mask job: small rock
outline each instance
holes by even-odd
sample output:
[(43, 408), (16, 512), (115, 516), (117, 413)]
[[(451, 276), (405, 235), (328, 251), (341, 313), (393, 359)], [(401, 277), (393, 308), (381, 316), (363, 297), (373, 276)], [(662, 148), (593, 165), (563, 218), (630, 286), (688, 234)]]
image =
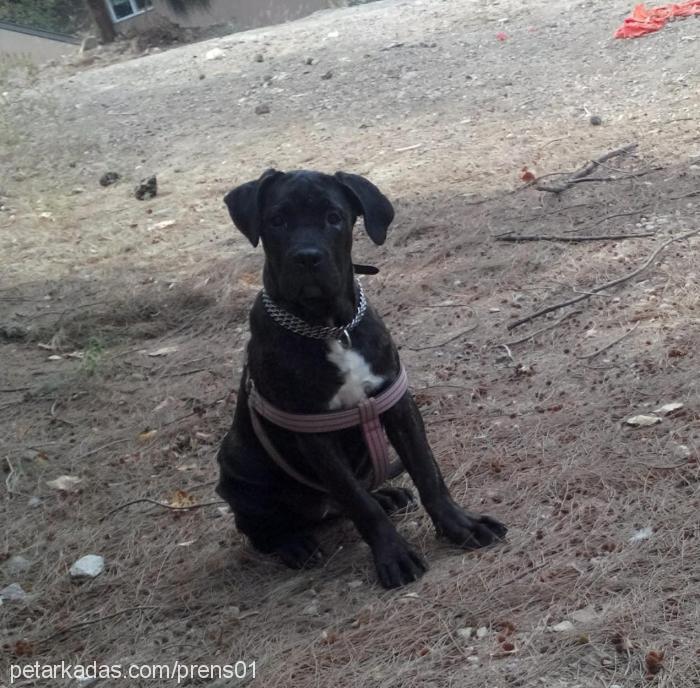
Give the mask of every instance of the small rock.
[(637, 415), (629, 418), (624, 422), (628, 425), (634, 427), (646, 427), (655, 425), (661, 422), (662, 419), (658, 416), (654, 415), (645, 415)]
[(77, 195), (81, 194), (86, 190), (82, 187), (76, 187), (71, 190), (71, 194), (73, 195)]
[(480, 660), (478, 656), (472, 655), (466, 658), (469, 663), (476, 664), (480, 663)]
[(457, 629), (456, 633), (459, 638), (465, 640), (470, 640), (473, 634), (473, 627), (466, 627), (464, 628)]
[(254, 56), (254, 61), (260, 63), (262, 63), (264, 60), (264, 56), (260, 53), (259, 53)]
[(681, 445), (675, 445), (673, 449), (673, 453), (675, 457), (687, 459), (691, 456), (691, 451), (687, 445)]
[(588, 624), (594, 622), (599, 616), (592, 604), (587, 606), (574, 612), (570, 615), (573, 620), (580, 623), (584, 624)]
[(198, 75), (200, 80), (204, 80), (206, 77), (206, 75), (202, 73)]
[(144, 179), (135, 187), (134, 194), (138, 200), (143, 200), (152, 198), (157, 195), (157, 179), (155, 175), (151, 176), (151, 177)]
[(304, 60), (304, 64), (307, 65), (314, 65), (316, 62), (315, 58), (311, 57), (306, 57)]
[(0, 597), (3, 601), (10, 602), (24, 601), (28, 596), (26, 592), (22, 588), (20, 584), (16, 583), (12, 583), (0, 591)]
[(500, 312), (500, 308), (494, 307), (493, 308), (489, 308), (489, 313), (498, 313)]
[(254, 111), (256, 115), (258, 115), (269, 114), (271, 110), (269, 105), (264, 103), (256, 106)]
[(487, 627), (483, 626), (477, 629), (475, 634), (477, 639), (482, 639), (486, 637), (489, 633), (489, 629)]
[(47, 486), (60, 491), (67, 492), (75, 492), (79, 488), (77, 487), (82, 481), (82, 479), (74, 476), (63, 475), (53, 480), (46, 482)]
[(42, 502), (40, 498), (36, 496), (34, 496), (29, 499), (27, 503), (30, 508), (36, 508), (40, 506)]
[(574, 626), (572, 622), (568, 620), (565, 620), (551, 627), (552, 630), (556, 632), (568, 632), (573, 630)]
[(26, 572), (31, 566), (31, 562), (21, 555), (14, 555), (4, 564), (3, 568), (9, 577), (16, 577)]
[(684, 407), (684, 404), (679, 402), (671, 402), (664, 405), (657, 409), (655, 409), (653, 413), (663, 415), (667, 415)]
[(312, 602), (301, 611), (302, 615), (309, 616), (313, 616), (319, 614), (319, 607), (317, 602)]
[(643, 528), (636, 531), (629, 540), (630, 544), (631, 543), (642, 541), (651, 538), (653, 534), (653, 528), (648, 526), (648, 527)]
[(217, 507), (216, 512), (217, 517), (224, 517), (230, 515), (230, 508), (227, 506), (219, 506), (221, 507)]
[(205, 53), (204, 60), (215, 60), (220, 59), (225, 56), (225, 51), (220, 48), (213, 48)]
[(602, 125), (602, 118), (596, 115), (594, 115), (590, 117), (589, 121), (592, 126), (598, 126)]
[(100, 186), (107, 187), (117, 182), (120, 178), (120, 174), (116, 172), (110, 171), (102, 175), (99, 180)]
[(86, 555), (75, 562), (71, 567), (69, 573), (72, 578), (93, 578), (99, 575), (104, 569), (105, 562), (103, 557), (96, 555)]
[(321, 79), (324, 80), (328, 80), (332, 78), (333, 74), (332, 70), (329, 70), (321, 76)]

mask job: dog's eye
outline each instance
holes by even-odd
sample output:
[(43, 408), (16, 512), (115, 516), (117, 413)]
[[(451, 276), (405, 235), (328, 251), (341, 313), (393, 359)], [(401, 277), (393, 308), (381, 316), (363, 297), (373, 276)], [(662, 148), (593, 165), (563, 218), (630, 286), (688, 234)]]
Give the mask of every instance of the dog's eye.
[(340, 225), (342, 222), (342, 217), (338, 212), (334, 211), (329, 211), (326, 216), (326, 220), (328, 224), (333, 225)]
[(270, 217), (268, 221), (271, 227), (277, 229), (283, 228), (286, 224), (283, 216), (279, 214), (275, 214)]

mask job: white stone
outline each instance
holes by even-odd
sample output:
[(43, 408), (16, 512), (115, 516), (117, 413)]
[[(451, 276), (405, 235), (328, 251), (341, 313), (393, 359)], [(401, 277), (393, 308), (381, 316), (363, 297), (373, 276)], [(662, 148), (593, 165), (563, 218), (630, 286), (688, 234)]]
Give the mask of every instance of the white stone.
[(220, 59), (226, 55), (225, 51), (220, 48), (213, 48), (205, 53), (204, 60), (215, 60)]
[(489, 634), (489, 630), (487, 627), (483, 626), (477, 629), (475, 634), (477, 639), (482, 639), (488, 635)]
[(683, 408), (684, 404), (679, 402), (673, 402), (662, 405), (660, 408), (654, 410), (654, 414), (668, 415), (668, 414), (680, 409)]
[(104, 570), (105, 562), (103, 557), (91, 554), (82, 557), (73, 564), (70, 569), (70, 575), (74, 578), (93, 578), (99, 575)]
[(632, 543), (642, 541), (648, 539), (653, 535), (653, 531), (652, 527), (647, 527), (643, 528), (636, 531), (628, 541)]
[(12, 556), (3, 566), (3, 569), (8, 576), (15, 577), (27, 571), (31, 567), (31, 562), (21, 555)]
[(574, 626), (572, 622), (568, 620), (565, 620), (551, 627), (552, 630), (556, 632), (568, 632), (573, 630)]
[(457, 636), (464, 640), (467, 640), (471, 638), (473, 634), (473, 627), (467, 627), (461, 628), (456, 630)]
[(4, 601), (11, 602), (22, 601), (27, 598), (27, 594), (18, 583), (13, 583), (0, 590), (0, 597)]
[(637, 415), (627, 419), (625, 422), (627, 425), (635, 427), (643, 427), (652, 426), (661, 422), (661, 418), (655, 415)]

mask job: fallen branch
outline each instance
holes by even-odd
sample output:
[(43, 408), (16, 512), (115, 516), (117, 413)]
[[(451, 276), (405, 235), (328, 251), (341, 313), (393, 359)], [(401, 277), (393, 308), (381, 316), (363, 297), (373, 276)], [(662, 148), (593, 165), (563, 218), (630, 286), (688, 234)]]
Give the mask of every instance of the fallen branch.
[(526, 235), (522, 236), (512, 235), (502, 235), (495, 237), (496, 241), (507, 242), (522, 242), (545, 241), (574, 243), (595, 241), (612, 240), (621, 240), (654, 236), (655, 232), (647, 232), (643, 233), (607, 235), (591, 236), (570, 236), (554, 235), (550, 236), (542, 235)]
[(421, 347), (413, 347), (406, 345), (402, 347), (412, 351), (417, 352), (425, 350), (433, 349), (442, 347), (463, 336), (472, 332), (477, 329), (478, 323), (471, 327), (462, 331), (451, 337), (445, 341), (434, 345), (430, 345)]
[(37, 642), (41, 643), (45, 643), (59, 636), (77, 629), (103, 621), (109, 620), (127, 613), (135, 611), (142, 611), (156, 609), (161, 609), (161, 606), (150, 605), (146, 606), (137, 606), (123, 609), (114, 613), (90, 620), (77, 623), (60, 629), (51, 635), (41, 639)]
[(626, 332), (622, 335), (603, 347), (589, 354), (576, 357), (580, 360), (590, 360), (610, 349), (617, 344), (625, 339), (629, 336), (636, 330), (639, 325), (638, 321), (630, 330)]
[(532, 333), (526, 336), (516, 340), (512, 340), (505, 343), (508, 346), (513, 346), (527, 341), (535, 337), (540, 334), (555, 328), (559, 326), (564, 321), (573, 316), (581, 313), (581, 310), (574, 310), (562, 316), (559, 320)]
[[(571, 187), (574, 183), (578, 183), (586, 178), (600, 165), (615, 157), (626, 154), (637, 148), (638, 144), (634, 143), (609, 152), (594, 160), (590, 161), (577, 171), (570, 175), (568, 179), (563, 183), (559, 184), (545, 184), (541, 183), (539, 178), (532, 183), (537, 190), (555, 193), (561, 193)], [(609, 179), (605, 178), (596, 180), (597, 181), (606, 181)]]
[(148, 498), (140, 498), (120, 505), (101, 517), (100, 522), (104, 521), (109, 517), (121, 510), (133, 505), (141, 503), (148, 503), (168, 510), (177, 511), (184, 511), (225, 504), (227, 503), (221, 500), (210, 502), (194, 504), (187, 506), (176, 507)]
[(599, 292), (612, 288), (630, 280), (640, 274), (650, 266), (661, 252), (667, 248), (670, 244), (690, 238), (700, 233), (700, 228), (670, 239), (656, 249), (642, 265), (631, 273), (593, 288), (589, 291), (576, 297), (544, 308), (509, 324), (506, 329), (511, 330), (538, 317), (554, 311), (574, 304), (591, 297)]

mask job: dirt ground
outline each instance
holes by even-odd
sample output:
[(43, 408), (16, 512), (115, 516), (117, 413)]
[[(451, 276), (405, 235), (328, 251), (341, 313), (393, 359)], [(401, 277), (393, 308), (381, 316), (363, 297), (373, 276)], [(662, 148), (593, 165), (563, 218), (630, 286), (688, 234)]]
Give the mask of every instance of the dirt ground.
[[(186, 679), (183, 685), (288, 687), (627, 688), (646, 686), (685, 688), (700, 685), (700, 403), (698, 345), (700, 330), (697, 236), (669, 243), (641, 273), (633, 275), (667, 240), (700, 229), (700, 21), (688, 18), (640, 40), (616, 41), (611, 37), (632, 1), (440, 1), (378, 2), (129, 60), (49, 68), (23, 77), (5, 75), (0, 90), (0, 454), (3, 476), (0, 582), (20, 584), (29, 597), (0, 606), (1, 682), (9, 683), (9, 664), (211, 664), (256, 663), (242, 680)], [(436, 540), (422, 509), (397, 518), (398, 528), (432, 564), (424, 579), (396, 592), (379, 589), (366, 547), (347, 523), (323, 533), (327, 560), (320, 568), (295, 573), (248, 549), (213, 493), (216, 448), (231, 421), (246, 335), (246, 312), (258, 288), (261, 258), (232, 227), (221, 199), (226, 190), (271, 166), (365, 173), (394, 201), (398, 214), (387, 244), (377, 249), (358, 231), (354, 258), (380, 266), (380, 275), (363, 279), (369, 297), (385, 316), (398, 343), (439, 461), (458, 502), (497, 515), (511, 527), (507, 544), (466, 555)], [(606, 181), (577, 183), (561, 193), (541, 191), (520, 181), (524, 166), (537, 175), (571, 171), (606, 152), (636, 142), (637, 148), (600, 166), (590, 176)], [(81, 584), (69, 579), (69, 566), (86, 553), (105, 557), (104, 573)], [(632, 428), (624, 420), (673, 401), (684, 405), (653, 426)], [(133, 198), (133, 184), (152, 173), (158, 176), (159, 195), (143, 202)], [(505, 234), (602, 238), (590, 241), (499, 242)], [(582, 301), (508, 330), (516, 319), (578, 295)], [(172, 686), (164, 679), (98, 682), (102, 685)], [(46, 484), (62, 475), (81, 479), (69, 492)], [(185, 511), (167, 510), (141, 499), (203, 507)], [(97, 181), (108, 170), (120, 173), (121, 181), (104, 189)], [(89, 685), (24, 678), (14, 685)], [(624, 276), (630, 280), (593, 296), (595, 287)], [(622, 234), (645, 234), (624, 240), (603, 238)]]

